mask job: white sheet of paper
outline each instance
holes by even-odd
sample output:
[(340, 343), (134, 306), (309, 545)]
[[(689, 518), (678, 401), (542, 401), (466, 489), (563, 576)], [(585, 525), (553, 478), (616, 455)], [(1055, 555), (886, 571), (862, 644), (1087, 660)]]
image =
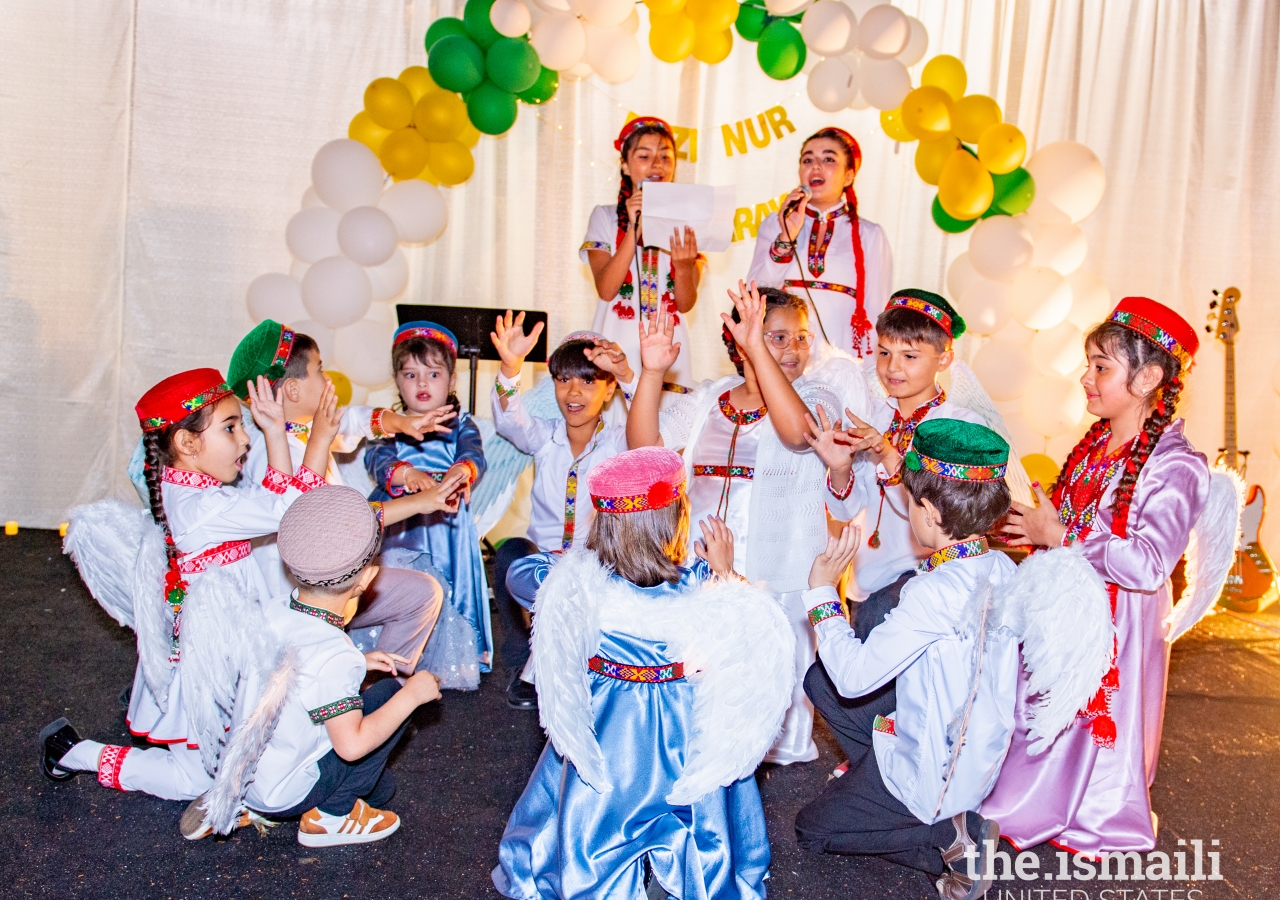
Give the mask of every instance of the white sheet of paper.
[(728, 249), (732, 239), (734, 214), (736, 203), (736, 185), (717, 186), (663, 182), (646, 182), (642, 194), (642, 236), (645, 244), (669, 251), (672, 232), (678, 228), (692, 227), (696, 235), (699, 251), (722, 252)]

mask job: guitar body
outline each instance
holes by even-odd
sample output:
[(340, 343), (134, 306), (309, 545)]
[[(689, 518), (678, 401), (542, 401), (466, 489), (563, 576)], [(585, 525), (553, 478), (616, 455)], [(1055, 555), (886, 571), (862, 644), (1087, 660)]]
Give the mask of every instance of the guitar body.
[(1280, 591), (1277, 587), (1274, 567), (1270, 558), (1260, 541), (1260, 531), (1265, 512), (1265, 494), (1260, 486), (1254, 484), (1249, 489), (1243, 514), (1241, 546), (1237, 549), (1236, 562), (1228, 577), (1219, 601), (1219, 605), (1236, 612), (1249, 613), (1256, 612), (1276, 601), (1280, 595)]

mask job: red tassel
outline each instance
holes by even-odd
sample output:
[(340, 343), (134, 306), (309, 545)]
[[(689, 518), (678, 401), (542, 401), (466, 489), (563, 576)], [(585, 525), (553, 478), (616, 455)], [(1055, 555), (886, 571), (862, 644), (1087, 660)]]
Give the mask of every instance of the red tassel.
[(1117, 730), (1113, 719), (1108, 715), (1100, 715), (1092, 721), (1091, 727), (1094, 743), (1105, 748), (1114, 748), (1117, 736)]

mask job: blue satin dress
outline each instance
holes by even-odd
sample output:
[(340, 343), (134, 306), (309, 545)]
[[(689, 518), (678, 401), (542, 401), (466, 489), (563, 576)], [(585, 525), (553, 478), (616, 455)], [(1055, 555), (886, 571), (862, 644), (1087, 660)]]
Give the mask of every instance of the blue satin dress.
[[(590, 677), (596, 736), (608, 762), (613, 791), (600, 794), (580, 779), (572, 764), (564, 761), (548, 741), (526, 788), (509, 819), (499, 849), (499, 864), (491, 876), (501, 894), (517, 900), (645, 900), (645, 857), (659, 883), (676, 900), (753, 900), (764, 897), (770, 852), (762, 805), (754, 778), (745, 778), (710, 793), (692, 806), (673, 807), (664, 800), (683, 770), (686, 748), (692, 737), (694, 686), (684, 679), (654, 684), (623, 681), (592, 672)], [(644, 667), (671, 664), (665, 644), (639, 640), (624, 634), (603, 634), (597, 655), (616, 662)], [(638, 601), (695, 588), (700, 575), (687, 570), (678, 584), (634, 589)]]

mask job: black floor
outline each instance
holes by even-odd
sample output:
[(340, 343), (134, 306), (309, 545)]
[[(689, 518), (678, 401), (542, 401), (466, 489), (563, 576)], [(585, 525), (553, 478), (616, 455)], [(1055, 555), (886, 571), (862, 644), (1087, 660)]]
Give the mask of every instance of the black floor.
[[(476, 694), (448, 692), (442, 701), (420, 710), (393, 763), (401, 790), (391, 806), (405, 820), (400, 832), (381, 844), (311, 851), (296, 844), (294, 826), (286, 823), (264, 838), (245, 828), (226, 841), (186, 842), (177, 831), (183, 804), (103, 789), (89, 774), (59, 786), (43, 781), (36, 768), (36, 733), (47, 721), (66, 714), (85, 736), (122, 743), (129, 741), (117, 696), (134, 675), (134, 635), (114, 625), (88, 595), (52, 532), (26, 531), (15, 537), (0, 537), (0, 699), (0, 895), (100, 898), (497, 898), (488, 881), (502, 829), (544, 742), (535, 715), (507, 709), (498, 676), (489, 676)], [(1173, 853), (1178, 839), (1220, 840), (1222, 882), (1000, 882), (988, 897), (1004, 900), (1208, 900), (1231, 897), (1274, 897), (1280, 894), (1280, 822), (1280, 615), (1259, 615), (1248, 620), (1215, 616), (1175, 646), (1160, 772), (1152, 795), (1161, 821), (1159, 849)], [(821, 759), (809, 765), (762, 769), (759, 776), (774, 851), (770, 896), (815, 900), (859, 898), (930, 898), (938, 896), (924, 876), (877, 860), (811, 856), (796, 849), (791, 825), (797, 808), (819, 791), (837, 761), (829, 735), (820, 728)], [(1042, 871), (1058, 871), (1054, 848), (1041, 847)]]

